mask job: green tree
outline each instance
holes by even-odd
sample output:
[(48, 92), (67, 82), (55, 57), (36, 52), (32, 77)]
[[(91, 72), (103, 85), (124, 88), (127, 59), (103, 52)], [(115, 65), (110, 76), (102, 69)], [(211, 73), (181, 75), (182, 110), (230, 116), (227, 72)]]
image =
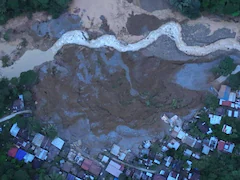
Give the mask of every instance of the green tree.
[(206, 107), (210, 109), (211, 111), (215, 111), (218, 106), (219, 108), (219, 101), (217, 97), (211, 94), (207, 94), (205, 98), (205, 99), (204, 103)]
[(23, 91), (24, 100), (28, 102), (32, 101), (32, 93), (29, 91), (25, 91), (24, 93)]
[(6, 56), (3, 56), (1, 60), (2, 62), (2, 67), (7, 67), (11, 64), (9, 64), (10, 58), (8, 55), (4, 55)]
[(13, 179), (16, 180), (21, 180), (19, 179), (26, 180), (30, 180), (29, 174), (25, 171), (23, 170), (19, 170), (15, 172), (14, 175)]
[(233, 60), (234, 59), (232, 59), (229, 57), (226, 58), (220, 62), (220, 63), (217, 67), (212, 69), (213, 73), (217, 76), (222, 76), (220, 75), (226, 76), (230, 74), (231, 74), (231, 73), (234, 69), (235, 71), (236, 65)]
[(53, 139), (57, 136), (57, 132), (56, 129), (53, 124), (50, 124), (46, 125), (46, 126), (42, 128), (42, 133), (51, 139)]
[(239, 90), (240, 88), (240, 71), (239, 73), (232, 75), (231, 74), (227, 80), (229, 86), (234, 90)]
[(37, 83), (38, 79), (38, 75), (35, 71), (31, 70), (30, 70), (26, 72), (22, 72), (20, 75), (20, 77), (19, 84), (23, 86), (25, 85), (26, 86), (31, 86)]

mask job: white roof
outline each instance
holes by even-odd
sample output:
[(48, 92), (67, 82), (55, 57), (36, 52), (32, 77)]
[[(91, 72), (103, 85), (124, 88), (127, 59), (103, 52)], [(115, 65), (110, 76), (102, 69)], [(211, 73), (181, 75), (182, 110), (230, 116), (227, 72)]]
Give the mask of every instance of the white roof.
[(209, 114), (210, 122), (210, 124), (214, 125), (219, 124), (220, 124), (222, 117), (217, 115)]
[(24, 161), (25, 163), (32, 162), (34, 158), (34, 155), (27, 153), (24, 157)]
[(187, 160), (186, 162), (187, 162), (188, 166), (189, 167), (185, 169), (188, 171), (190, 171), (192, 166), (192, 161)]
[(113, 145), (110, 153), (116, 156), (118, 156), (118, 155), (120, 151), (120, 147), (118, 145), (114, 144)]
[(178, 150), (177, 149), (179, 148), (180, 144), (179, 142), (174, 139), (172, 139), (168, 144), (167, 146), (172, 149)]
[(123, 161), (125, 159), (126, 155), (125, 153), (121, 152), (120, 151), (118, 158), (119, 159)]
[(205, 145), (203, 145), (202, 153), (206, 155), (208, 155), (210, 150), (210, 147)]
[(228, 111), (228, 117), (232, 117), (232, 110), (228, 110), (227, 113)]
[(184, 151), (184, 155), (191, 156), (193, 152), (191, 150), (187, 149)]
[(59, 149), (60, 150), (61, 150), (65, 142), (60, 138), (58, 137), (56, 138), (50, 143)]
[(116, 177), (120, 177), (119, 176), (122, 172), (120, 169), (121, 167), (122, 166), (113, 161), (110, 161), (110, 162), (107, 167), (106, 170), (106, 171)]
[(183, 139), (186, 135), (186, 133), (185, 132), (181, 130), (178, 134), (177, 136), (179, 139)]
[(151, 173), (147, 172), (146, 174), (147, 176), (152, 177), (154, 175)]
[(148, 149), (149, 147), (150, 149), (151, 144), (152, 143), (148, 140), (144, 142), (144, 148)]
[(18, 133), (20, 130), (20, 129), (17, 125), (17, 123), (13, 124), (12, 128), (10, 130), (10, 134), (15, 137), (16, 137)]
[(24, 99), (23, 95), (20, 95), (18, 96), (21, 101), (24, 101)]
[(223, 132), (227, 134), (231, 134), (232, 132), (232, 127), (225, 124), (224, 124), (222, 129), (222, 133)]
[(109, 157), (108, 157), (104, 155), (101, 161), (105, 163), (107, 163), (109, 161)]
[(229, 99), (228, 100), (232, 102), (235, 102), (236, 100), (236, 93), (232, 92), (230, 92)]
[(42, 160), (46, 160), (47, 158), (48, 151), (47, 151), (43, 149), (38, 147), (38, 148), (35, 149), (34, 153), (36, 157)]
[(154, 163), (155, 163), (159, 165), (161, 162), (159, 161), (160, 160), (154, 159)]
[(234, 111), (234, 117), (237, 118), (238, 118), (239, 112), (238, 111)]
[(40, 147), (44, 139), (44, 136), (42, 134), (38, 133), (34, 136), (34, 137), (32, 141), (33, 144), (39, 147)]

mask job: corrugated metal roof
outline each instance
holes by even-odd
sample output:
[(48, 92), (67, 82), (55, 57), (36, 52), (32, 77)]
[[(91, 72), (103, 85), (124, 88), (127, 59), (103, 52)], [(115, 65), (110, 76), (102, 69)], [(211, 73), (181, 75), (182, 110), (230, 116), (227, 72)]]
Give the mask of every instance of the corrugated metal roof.
[(44, 139), (44, 136), (42, 134), (38, 133), (34, 136), (34, 139), (32, 141), (33, 144), (39, 147), (40, 147)]
[(21, 149), (18, 149), (17, 153), (16, 154), (15, 158), (20, 161), (24, 159), (24, 157), (27, 153), (27, 152)]

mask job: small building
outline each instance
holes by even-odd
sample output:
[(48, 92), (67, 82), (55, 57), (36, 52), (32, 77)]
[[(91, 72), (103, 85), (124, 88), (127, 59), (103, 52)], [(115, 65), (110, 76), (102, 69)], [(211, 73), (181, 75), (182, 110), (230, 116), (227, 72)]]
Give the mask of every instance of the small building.
[(118, 160), (119, 159), (123, 161), (125, 159), (126, 155), (126, 153), (122, 152), (120, 152), (118, 156)]
[(226, 142), (222, 140), (221, 139), (218, 143), (218, 147), (217, 147), (219, 151), (225, 152), (228, 153), (232, 153), (235, 146), (235, 144), (234, 143)]
[(112, 154), (116, 156), (118, 156), (118, 155), (120, 151), (120, 147), (117, 145), (115, 144), (114, 143), (110, 152)]
[(197, 141), (197, 139), (192, 137), (193, 136), (186, 135), (182, 140), (182, 142), (186, 144), (191, 147), (194, 147)]
[(23, 95), (19, 95), (19, 98), (13, 102), (12, 111), (15, 112), (21, 111), (24, 110), (24, 102)]
[(234, 118), (238, 118), (239, 116), (239, 111), (234, 111)]
[(187, 160), (186, 162), (188, 166), (186, 169), (186, 171), (190, 172), (189, 171), (191, 170), (192, 166), (192, 161)]
[(233, 115), (233, 111), (231, 110), (227, 110), (227, 113), (228, 117), (232, 117)]
[(232, 132), (232, 127), (225, 124), (224, 124), (222, 129), (222, 133), (223, 132), (226, 134), (231, 134)]
[(32, 162), (34, 160), (35, 156), (29, 153), (27, 153), (24, 157), (24, 162), (27, 163)]
[(199, 160), (201, 158), (199, 153), (194, 153), (193, 152), (192, 157), (194, 157), (194, 158)]
[(151, 144), (152, 143), (148, 140), (147, 140), (143, 142), (143, 147), (147, 149), (150, 148)]
[(13, 157), (13, 159), (16, 155), (18, 150), (18, 148), (15, 147), (11, 148), (8, 152), (8, 156)]
[(203, 146), (202, 153), (206, 155), (208, 155), (210, 151), (210, 147), (204, 144)]
[(236, 100), (236, 93), (232, 92), (230, 92), (228, 101), (233, 102), (237, 101)]
[[(218, 107), (216, 110), (215, 114), (219, 116), (224, 116), (226, 113), (226, 111), (224, 107)], [(220, 101), (221, 101), (221, 100), (220, 99)], [(220, 105), (221, 105), (221, 104), (220, 103)]]
[(62, 138), (56, 137), (51, 143), (51, 144), (60, 150), (61, 150), (65, 142), (63, 141), (65, 140), (60, 139)]
[(144, 173), (143, 172), (139, 170), (135, 170), (135, 171), (132, 178), (135, 180), (139, 180), (143, 177)]
[(207, 134), (211, 134), (212, 133), (212, 129), (210, 128), (209, 127), (205, 122), (198, 122), (197, 125), (198, 128), (202, 133)]
[(119, 164), (111, 160), (106, 169), (107, 172), (113, 175), (113, 176), (118, 178), (122, 172), (122, 166)]
[(196, 170), (194, 170), (190, 172), (188, 176), (188, 179), (191, 180), (200, 180), (200, 173)]
[(168, 176), (167, 179), (168, 180), (178, 180), (180, 175), (181, 174), (176, 173), (178, 172), (172, 171), (171, 171)]
[(35, 156), (41, 160), (46, 160), (47, 158), (48, 151), (43, 149), (39, 147), (37, 147), (34, 151)]
[(15, 158), (16, 159), (20, 161), (24, 160), (24, 158), (27, 154), (27, 152), (21, 149), (17, 149), (19, 150), (17, 152)]
[(210, 124), (214, 125), (222, 123), (221, 122), (222, 116), (215, 115), (211, 114), (209, 114), (210, 122)]
[(154, 174), (153, 179), (154, 180), (166, 180), (166, 177), (163, 176), (159, 174)]
[(104, 155), (101, 160), (101, 162), (106, 163), (110, 162), (109, 161), (109, 157), (108, 157)]
[(221, 85), (220, 89), (218, 93), (218, 98), (221, 99), (225, 100), (226, 102), (229, 98), (230, 92), (231, 92), (231, 88), (229, 86), (225, 85)]
[(164, 160), (166, 161), (165, 166), (168, 167), (169, 167), (173, 160), (173, 157), (169, 156), (167, 157), (165, 157)]
[(191, 156), (193, 152), (189, 149), (184, 150), (184, 154), (183, 152), (184, 156), (186, 156), (190, 157)]
[(41, 145), (44, 139), (44, 136), (42, 134), (38, 133), (34, 136), (34, 137), (32, 141), (32, 143), (38, 147), (41, 147)]
[(174, 139), (173, 139), (168, 143), (167, 147), (168, 145), (168, 148), (177, 150), (180, 146), (180, 143)]
[(89, 159), (85, 159), (82, 164), (81, 167), (83, 169), (87, 171), (89, 171), (90, 168), (93, 162), (91, 162), (93, 161)]
[(17, 125), (17, 123), (13, 124), (13, 125), (10, 130), (10, 134), (15, 137), (17, 136), (20, 130), (20, 129)]
[(92, 163), (89, 169), (89, 172), (93, 174), (95, 176), (99, 176), (99, 174), (100, 174), (102, 169), (101, 168), (100, 166), (95, 163)]
[(216, 149), (218, 143), (218, 139), (215, 137), (211, 137), (208, 145), (210, 148), (212, 152), (214, 149)]

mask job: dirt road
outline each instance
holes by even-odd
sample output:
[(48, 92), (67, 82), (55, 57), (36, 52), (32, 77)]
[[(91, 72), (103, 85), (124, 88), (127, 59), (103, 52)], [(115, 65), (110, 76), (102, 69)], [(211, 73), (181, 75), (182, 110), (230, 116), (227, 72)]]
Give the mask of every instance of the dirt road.
[(30, 110), (25, 110), (23, 111), (22, 111), (15, 113), (12, 114), (7, 116), (0, 119), (0, 123), (11, 119), (18, 115), (23, 114), (28, 114), (33, 112)]

